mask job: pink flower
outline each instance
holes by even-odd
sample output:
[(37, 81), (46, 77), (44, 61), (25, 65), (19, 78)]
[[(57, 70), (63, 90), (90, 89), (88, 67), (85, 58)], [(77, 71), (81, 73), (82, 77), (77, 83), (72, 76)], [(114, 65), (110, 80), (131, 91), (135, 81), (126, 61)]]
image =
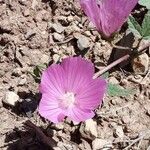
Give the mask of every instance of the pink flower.
[(94, 79), (93, 80), (94, 71), (94, 67), (92, 63), (87, 61), (80, 57), (70, 57), (65, 59), (64, 59), (61, 64), (54, 64), (49, 67), (44, 71), (42, 75), (40, 87), (40, 91), (42, 94), (42, 98), (39, 105), (39, 111), (40, 115), (49, 120), (52, 122), (57, 123), (63, 120), (65, 116), (69, 117), (72, 121), (77, 122), (77, 123), (93, 117), (95, 115), (93, 111), (95, 109), (100, 105), (101, 105), (104, 94), (106, 90), (106, 82), (105, 80), (100, 78)]
[(80, 0), (80, 2), (81, 6), (85, 13), (93, 23), (96, 27), (104, 36), (108, 37), (112, 35), (112, 33), (113, 33), (119, 30), (119, 29), (124, 23), (134, 7), (137, 4), (138, 0)]

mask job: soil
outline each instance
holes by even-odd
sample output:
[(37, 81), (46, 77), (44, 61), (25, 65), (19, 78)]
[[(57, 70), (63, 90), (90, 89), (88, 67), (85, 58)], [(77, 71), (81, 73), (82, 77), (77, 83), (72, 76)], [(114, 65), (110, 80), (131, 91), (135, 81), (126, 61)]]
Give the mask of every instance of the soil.
[[(100, 144), (99, 149), (109, 149), (120, 150), (125, 149), (138, 150), (136, 149), (145, 150), (149, 148), (150, 142), (150, 82), (148, 73), (140, 75), (132, 72), (132, 70), (127, 67), (126, 69), (118, 67), (112, 70), (109, 74), (108, 81), (119, 85), (123, 88), (130, 88), (135, 89), (135, 92), (128, 97), (122, 96), (111, 96), (106, 94), (102, 107), (96, 110), (96, 115), (93, 120), (95, 120), (97, 124), (97, 137), (94, 137), (85, 130), (85, 122), (74, 126), (71, 121), (67, 119), (63, 122), (57, 125), (49, 122), (39, 116), (37, 109), (41, 96), (38, 89), (39, 83), (39, 77), (36, 72), (39, 66), (44, 66), (44, 64), (51, 64), (60, 61), (64, 58), (70, 56), (78, 56), (80, 55), (94, 63), (97, 71), (108, 63), (112, 54), (113, 48), (107, 40), (101, 38), (101, 36), (89, 22), (81, 10), (78, 2), (73, 0), (29, 0), (0, 0), (0, 123), (0, 150), (44, 150), (58, 148), (66, 150), (75, 149), (87, 150), (94, 149), (95, 144), (94, 143), (95, 139), (100, 139), (104, 141)], [(19, 102), (14, 106), (10, 106), (2, 102), (7, 91), (14, 91), (19, 97)], [(90, 45), (85, 50), (81, 50), (77, 45), (77, 41), (80, 36), (84, 36)], [(120, 40), (124, 32), (125, 31), (121, 31), (118, 37), (115, 39), (116, 43)], [(32, 123), (28, 123), (29, 119)], [(105, 141), (107, 144), (103, 144)]]

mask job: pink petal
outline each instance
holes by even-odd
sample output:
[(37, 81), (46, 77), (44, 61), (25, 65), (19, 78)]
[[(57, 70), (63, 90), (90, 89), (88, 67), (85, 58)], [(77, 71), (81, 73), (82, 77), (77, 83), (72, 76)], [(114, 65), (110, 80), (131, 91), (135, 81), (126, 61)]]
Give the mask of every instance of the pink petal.
[(97, 0), (80, 0), (80, 2), (81, 6), (86, 14), (89, 18), (94, 24), (100, 32), (102, 32), (105, 36), (109, 37), (113, 33), (119, 30), (119, 29), (123, 24), (124, 23), (134, 7), (135, 7), (138, 1), (139, 0)]
[(85, 85), (85, 87), (83, 91), (80, 91), (76, 97), (77, 101), (77, 105), (81, 108), (91, 109), (95, 109), (99, 105), (101, 105), (103, 98), (104, 95), (106, 91), (107, 84), (105, 80), (103, 79), (98, 78), (98, 79), (91, 80), (91, 82), (89, 84)]
[(48, 94), (42, 94), (42, 98), (39, 105), (39, 110), (38, 110), (40, 115), (52, 122), (57, 123), (63, 120), (65, 116), (64, 115), (62, 109), (59, 108), (58, 100), (50, 95)]
[(95, 115), (93, 111), (84, 109), (81, 109), (77, 107), (75, 107), (73, 108), (69, 110), (68, 110), (67, 114), (68, 112), (67, 116), (73, 121), (77, 123), (82, 122), (80, 121), (85, 121), (86, 120), (94, 117)]
[(53, 64), (55, 65), (52, 65), (45, 70), (42, 75), (40, 87), (40, 92), (43, 93), (51, 93), (51, 95), (58, 96), (63, 94), (64, 92), (64, 78), (65, 80), (64, 72), (63, 68), (59, 65), (57, 64)]
[(131, 12), (132, 10), (135, 6), (137, 4), (138, 0), (104, 0), (100, 2), (100, 20), (102, 27), (101, 27), (103, 32), (106, 36), (110, 36), (110, 35), (118, 30), (124, 23)]
[(92, 23), (96, 26), (98, 30), (101, 30), (100, 21), (99, 14), (98, 16), (99, 12), (99, 8), (96, 2), (96, 0), (80, 0), (80, 4), (85, 13), (89, 18)]
[(92, 63), (83, 59), (80, 57), (71, 57), (64, 59), (61, 64), (64, 70), (66, 78), (65, 84), (66, 88), (65, 87), (66, 91), (70, 92), (74, 92), (76, 95), (77, 91), (78, 91), (84, 88), (84, 84), (85, 84), (90, 81), (94, 74), (94, 67)]

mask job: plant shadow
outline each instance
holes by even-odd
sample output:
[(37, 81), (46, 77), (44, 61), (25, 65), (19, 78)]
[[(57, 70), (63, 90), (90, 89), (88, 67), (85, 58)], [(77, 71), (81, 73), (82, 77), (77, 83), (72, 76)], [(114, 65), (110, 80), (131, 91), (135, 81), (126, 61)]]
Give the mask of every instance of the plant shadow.
[[(128, 54), (130, 54), (128, 55), (132, 54), (133, 44), (135, 42), (133, 34), (131, 32), (126, 35), (124, 35), (122, 39), (118, 42), (116, 44), (117, 47), (113, 48), (112, 51), (111, 55), (110, 56), (108, 61), (108, 65), (120, 58)], [(117, 70), (121, 68), (125, 70), (126, 71), (132, 72), (131, 61), (131, 59), (128, 59), (120, 63), (115, 67), (110, 70), (110, 72), (115, 71), (113, 70)]]
[[(24, 128), (20, 129), (17, 128), (13, 129), (13, 131), (6, 135), (5, 142), (6, 143), (9, 143), (4, 145), (6, 146), (2, 147), (0, 147), (0, 149), (2, 148), (6, 148), (7, 146), (7, 150), (52, 150), (52, 148), (46, 144), (42, 142), (42, 141), (39, 137), (37, 133), (31, 128), (27, 128), (25, 125)], [(42, 128), (41, 129), (42, 131)]]

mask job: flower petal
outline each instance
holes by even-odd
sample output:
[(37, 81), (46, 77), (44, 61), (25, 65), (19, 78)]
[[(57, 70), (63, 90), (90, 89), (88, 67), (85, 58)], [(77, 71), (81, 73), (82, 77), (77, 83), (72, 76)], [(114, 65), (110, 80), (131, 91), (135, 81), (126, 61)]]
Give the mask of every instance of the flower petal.
[(80, 121), (85, 121), (86, 120), (94, 117), (95, 115), (93, 111), (84, 109), (81, 109), (77, 107), (74, 107), (70, 109), (69, 108), (67, 116), (73, 121), (77, 123), (82, 122)]
[(124, 23), (131, 12), (132, 10), (135, 6), (137, 4), (138, 0), (106, 0), (102, 0), (104, 1), (100, 1), (99, 7), (100, 11), (99, 16), (101, 24), (102, 31), (106, 36), (110, 36), (110, 35), (118, 30)]
[(74, 92), (76, 95), (77, 91), (78, 91), (82, 89), (83, 87), (84, 89), (84, 84), (89, 81), (93, 77), (94, 73), (94, 67), (92, 63), (80, 57), (71, 57), (64, 59), (61, 64), (64, 70), (66, 78), (66, 84), (65, 82), (66, 89), (65, 87), (66, 91), (70, 92)]
[(80, 2), (81, 6), (85, 13), (93, 23), (99, 31), (105, 35), (107, 37), (111, 36), (114, 32), (118, 31), (119, 29), (124, 23), (134, 7), (135, 7), (138, 1), (139, 0), (80, 0)]
[(60, 108), (59, 107), (58, 100), (50, 95), (48, 94), (43, 94), (42, 97), (41, 102), (40, 100), (39, 108), (38, 110), (40, 115), (45, 118), (52, 122), (57, 123), (63, 120), (65, 116), (64, 117), (63, 110)]
[(45, 70), (42, 75), (40, 87), (40, 92), (42, 93), (46, 93), (47, 92), (52, 94), (50, 95), (53, 95), (58, 96), (63, 94), (64, 92), (64, 81), (65, 75), (64, 77), (64, 72), (63, 68), (59, 65), (57, 64), (53, 64), (55, 65), (52, 65)]
[(85, 13), (89, 18), (91, 22), (95, 25), (98, 30), (102, 30), (100, 24), (100, 19), (98, 13), (99, 15), (99, 8), (96, 2), (96, 0), (80, 0), (80, 4)]
[(84, 90), (79, 92), (78, 95), (76, 97), (77, 101), (77, 105), (79, 105), (79, 107), (89, 109), (94, 109), (100, 105), (101, 105), (103, 98), (104, 94), (106, 91), (107, 84), (105, 80), (103, 79), (97, 78), (99, 79), (95, 79), (93, 80), (88, 84), (86, 84)]

